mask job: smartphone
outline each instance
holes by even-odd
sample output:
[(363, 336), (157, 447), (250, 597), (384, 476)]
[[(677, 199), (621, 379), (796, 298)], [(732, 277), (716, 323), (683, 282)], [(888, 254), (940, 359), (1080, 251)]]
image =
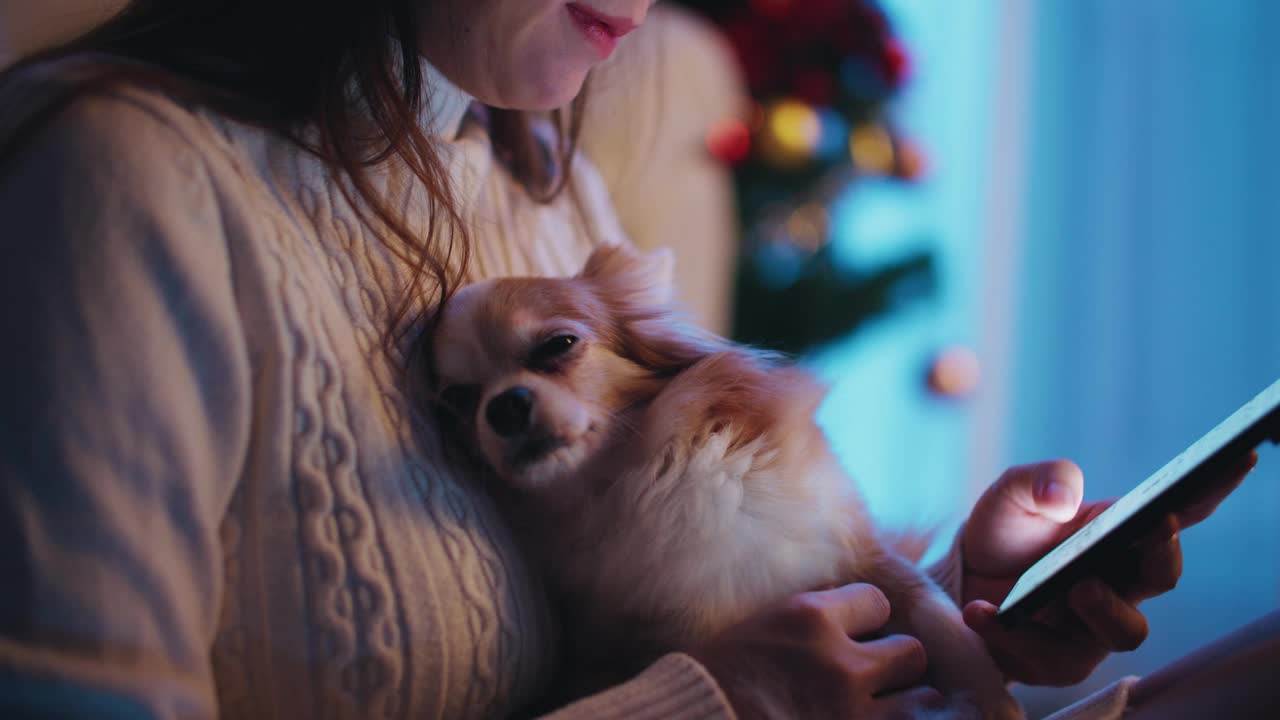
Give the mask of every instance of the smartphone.
[(1107, 563), (1150, 530), (1169, 513), (1183, 506), (1236, 461), (1266, 440), (1280, 444), (1280, 383), (1279, 379), (1215, 427), (1037, 562), (1021, 576), (999, 608), (997, 618), (1007, 625), (1014, 625), (1036, 612), (1052, 598), (1063, 594), (1080, 578), (1105, 571)]

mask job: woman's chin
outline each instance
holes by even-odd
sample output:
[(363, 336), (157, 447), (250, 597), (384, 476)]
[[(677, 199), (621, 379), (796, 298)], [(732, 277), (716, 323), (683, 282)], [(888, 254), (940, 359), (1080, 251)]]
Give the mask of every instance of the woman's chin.
[(589, 68), (575, 68), (560, 74), (542, 73), (540, 77), (509, 88), (497, 102), (484, 102), (492, 106), (515, 110), (539, 112), (549, 111), (569, 106), (582, 90)]

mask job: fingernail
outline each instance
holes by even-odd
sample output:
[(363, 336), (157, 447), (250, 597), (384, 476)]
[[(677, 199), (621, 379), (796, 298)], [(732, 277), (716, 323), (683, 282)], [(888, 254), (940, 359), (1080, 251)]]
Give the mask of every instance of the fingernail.
[(1036, 498), (1039, 503), (1052, 506), (1063, 506), (1071, 504), (1072, 500), (1068, 488), (1046, 475), (1039, 478), (1036, 483)]

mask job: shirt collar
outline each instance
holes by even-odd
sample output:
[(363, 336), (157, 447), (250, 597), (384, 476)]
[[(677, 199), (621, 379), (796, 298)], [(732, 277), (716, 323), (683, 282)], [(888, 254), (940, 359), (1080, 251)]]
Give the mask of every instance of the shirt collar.
[(424, 129), (432, 136), (451, 141), (456, 138), (473, 98), (451, 82), (430, 63), (422, 58), (421, 63), (423, 80), (429, 104)]

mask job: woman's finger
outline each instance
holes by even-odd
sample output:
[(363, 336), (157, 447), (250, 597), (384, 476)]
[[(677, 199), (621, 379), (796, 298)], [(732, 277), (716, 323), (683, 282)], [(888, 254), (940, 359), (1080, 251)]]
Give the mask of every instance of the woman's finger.
[(1169, 592), (1176, 586), (1181, 575), (1183, 562), (1177, 518), (1170, 514), (1157, 529), (1148, 535), (1146, 539), (1134, 548), (1133, 555), (1124, 568), (1108, 575), (1111, 585), (1121, 592), (1122, 597), (1131, 604)]
[(1247, 474), (1252, 471), (1258, 460), (1257, 452), (1254, 450), (1224, 471), (1220, 478), (1188, 505), (1176, 513), (1181, 528), (1185, 529), (1203, 520), (1213, 513), (1217, 506), (1240, 485)]
[(860, 650), (871, 662), (867, 679), (872, 695), (906, 688), (920, 683), (924, 678), (927, 667), (927, 657), (922, 643), (916, 638), (904, 635), (893, 635), (860, 644)]
[(1065, 632), (1033, 622), (1023, 622), (1012, 628), (1006, 627), (995, 617), (996, 607), (981, 600), (969, 603), (963, 610), (964, 620), (983, 640), (1003, 671), (1012, 678), (1031, 684), (1063, 686), (1081, 682), (1106, 656), (1109, 650), (1083, 629), (1079, 632)]
[(1113, 590), (1109, 585), (1097, 578), (1087, 578), (1074, 586), (1069, 593), (1068, 602), (1079, 618), (1100, 644), (1112, 651), (1130, 651), (1135, 649), (1146, 639), (1149, 629), (1148, 624), (1143, 614)]

